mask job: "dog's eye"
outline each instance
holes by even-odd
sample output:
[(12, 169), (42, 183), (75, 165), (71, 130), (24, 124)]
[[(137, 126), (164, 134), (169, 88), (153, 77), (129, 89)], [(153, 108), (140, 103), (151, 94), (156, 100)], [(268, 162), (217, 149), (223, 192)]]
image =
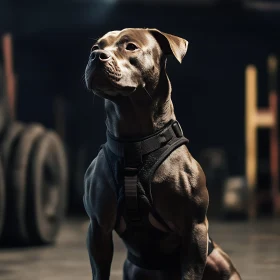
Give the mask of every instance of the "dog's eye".
[(91, 51), (94, 51), (99, 49), (98, 45), (94, 45), (91, 49)]
[(132, 43), (128, 43), (126, 47), (126, 50), (133, 51), (138, 49), (138, 45), (137, 47), (136, 45)]

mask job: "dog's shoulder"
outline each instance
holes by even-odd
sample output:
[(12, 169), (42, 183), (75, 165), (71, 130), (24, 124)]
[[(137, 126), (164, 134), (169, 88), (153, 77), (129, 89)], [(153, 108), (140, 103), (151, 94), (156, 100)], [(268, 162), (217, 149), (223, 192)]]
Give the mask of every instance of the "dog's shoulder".
[(200, 165), (192, 156), (187, 147), (183, 145), (171, 153), (169, 157), (161, 164), (155, 173), (153, 180), (152, 192), (156, 208), (166, 217), (172, 215), (172, 217), (177, 216), (178, 219), (183, 219), (183, 213), (189, 215), (188, 213), (196, 211), (198, 216), (197, 218), (201, 217), (201, 220), (205, 216), (209, 202), (208, 193), (206, 186), (206, 181), (204, 173)]
[(110, 231), (114, 227), (116, 216), (117, 202), (117, 198), (113, 186), (113, 179), (107, 162), (103, 150), (101, 149), (98, 154), (96, 158), (92, 162), (85, 173), (84, 180), (84, 195), (83, 200), (85, 209), (88, 215), (92, 219), (97, 219), (98, 223), (107, 230)]
[(204, 172), (198, 162), (194, 159), (186, 146), (182, 145), (171, 153), (163, 162), (159, 167), (155, 173), (154, 182), (158, 184), (166, 182), (172, 182), (178, 192), (181, 192), (183, 196), (190, 193), (188, 192), (194, 190), (200, 186), (206, 185)]

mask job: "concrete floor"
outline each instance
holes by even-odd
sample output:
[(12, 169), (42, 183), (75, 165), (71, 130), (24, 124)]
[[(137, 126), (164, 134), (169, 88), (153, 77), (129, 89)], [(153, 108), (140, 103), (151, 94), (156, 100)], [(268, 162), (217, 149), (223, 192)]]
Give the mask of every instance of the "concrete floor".
[[(40, 248), (14, 249), (0, 249), (0, 280), (71, 280), (73, 279), (86, 280), (91, 279), (90, 268), (85, 243), (85, 239), (87, 228), (87, 221), (83, 220), (72, 220), (65, 223), (55, 246)], [(243, 280), (259, 280), (280, 279), (280, 221), (273, 221), (259, 221), (253, 224), (245, 223), (224, 223), (210, 222), (210, 232), (213, 239), (222, 246), (225, 251), (230, 255), (234, 263), (242, 275)], [(125, 250), (121, 242), (115, 235), (115, 253), (111, 273), (111, 280), (122, 280), (122, 266), (125, 256)]]

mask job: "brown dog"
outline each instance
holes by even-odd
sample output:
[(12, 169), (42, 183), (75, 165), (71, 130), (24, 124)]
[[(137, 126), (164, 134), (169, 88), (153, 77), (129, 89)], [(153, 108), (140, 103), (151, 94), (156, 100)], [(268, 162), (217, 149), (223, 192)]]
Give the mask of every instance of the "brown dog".
[(175, 117), (171, 96), (171, 86), (166, 71), (166, 56), (172, 53), (180, 63), (186, 54), (188, 42), (181, 38), (152, 29), (126, 29), (110, 32), (98, 40), (92, 48), (85, 74), (87, 88), (105, 99), (107, 141), (88, 169), (85, 176), (85, 187), (84, 204), (90, 220), (87, 243), (94, 280), (109, 280), (113, 252), (112, 231), (116, 230), (127, 246), (128, 257), (124, 265), (124, 280), (146, 279), (166, 279), (170, 280), (189, 279), (241, 279), (229, 258), (208, 236), (207, 210), (208, 206), (208, 193), (204, 174), (199, 164), (193, 159), (186, 146), (186, 140)]

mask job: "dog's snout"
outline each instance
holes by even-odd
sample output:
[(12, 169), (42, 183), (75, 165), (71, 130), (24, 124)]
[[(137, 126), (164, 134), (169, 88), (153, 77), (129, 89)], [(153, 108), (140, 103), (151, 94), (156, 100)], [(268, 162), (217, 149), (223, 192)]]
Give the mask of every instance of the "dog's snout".
[(94, 60), (96, 57), (96, 52), (94, 51), (90, 53), (90, 57), (89, 58), (90, 60)]
[(111, 57), (109, 53), (107, 52), (101, 52), (99, 55), (99, 59), (102, 61), (106, 61), (110, 59)]
[(92, 52), (91, 52), (90, 56), (90, 60), (92, 60), (99, 59), (99, 60), (104, 62), (109, 60), (111, 57), (110, 53), (106, 51), (101, 50), (97, 50)]

